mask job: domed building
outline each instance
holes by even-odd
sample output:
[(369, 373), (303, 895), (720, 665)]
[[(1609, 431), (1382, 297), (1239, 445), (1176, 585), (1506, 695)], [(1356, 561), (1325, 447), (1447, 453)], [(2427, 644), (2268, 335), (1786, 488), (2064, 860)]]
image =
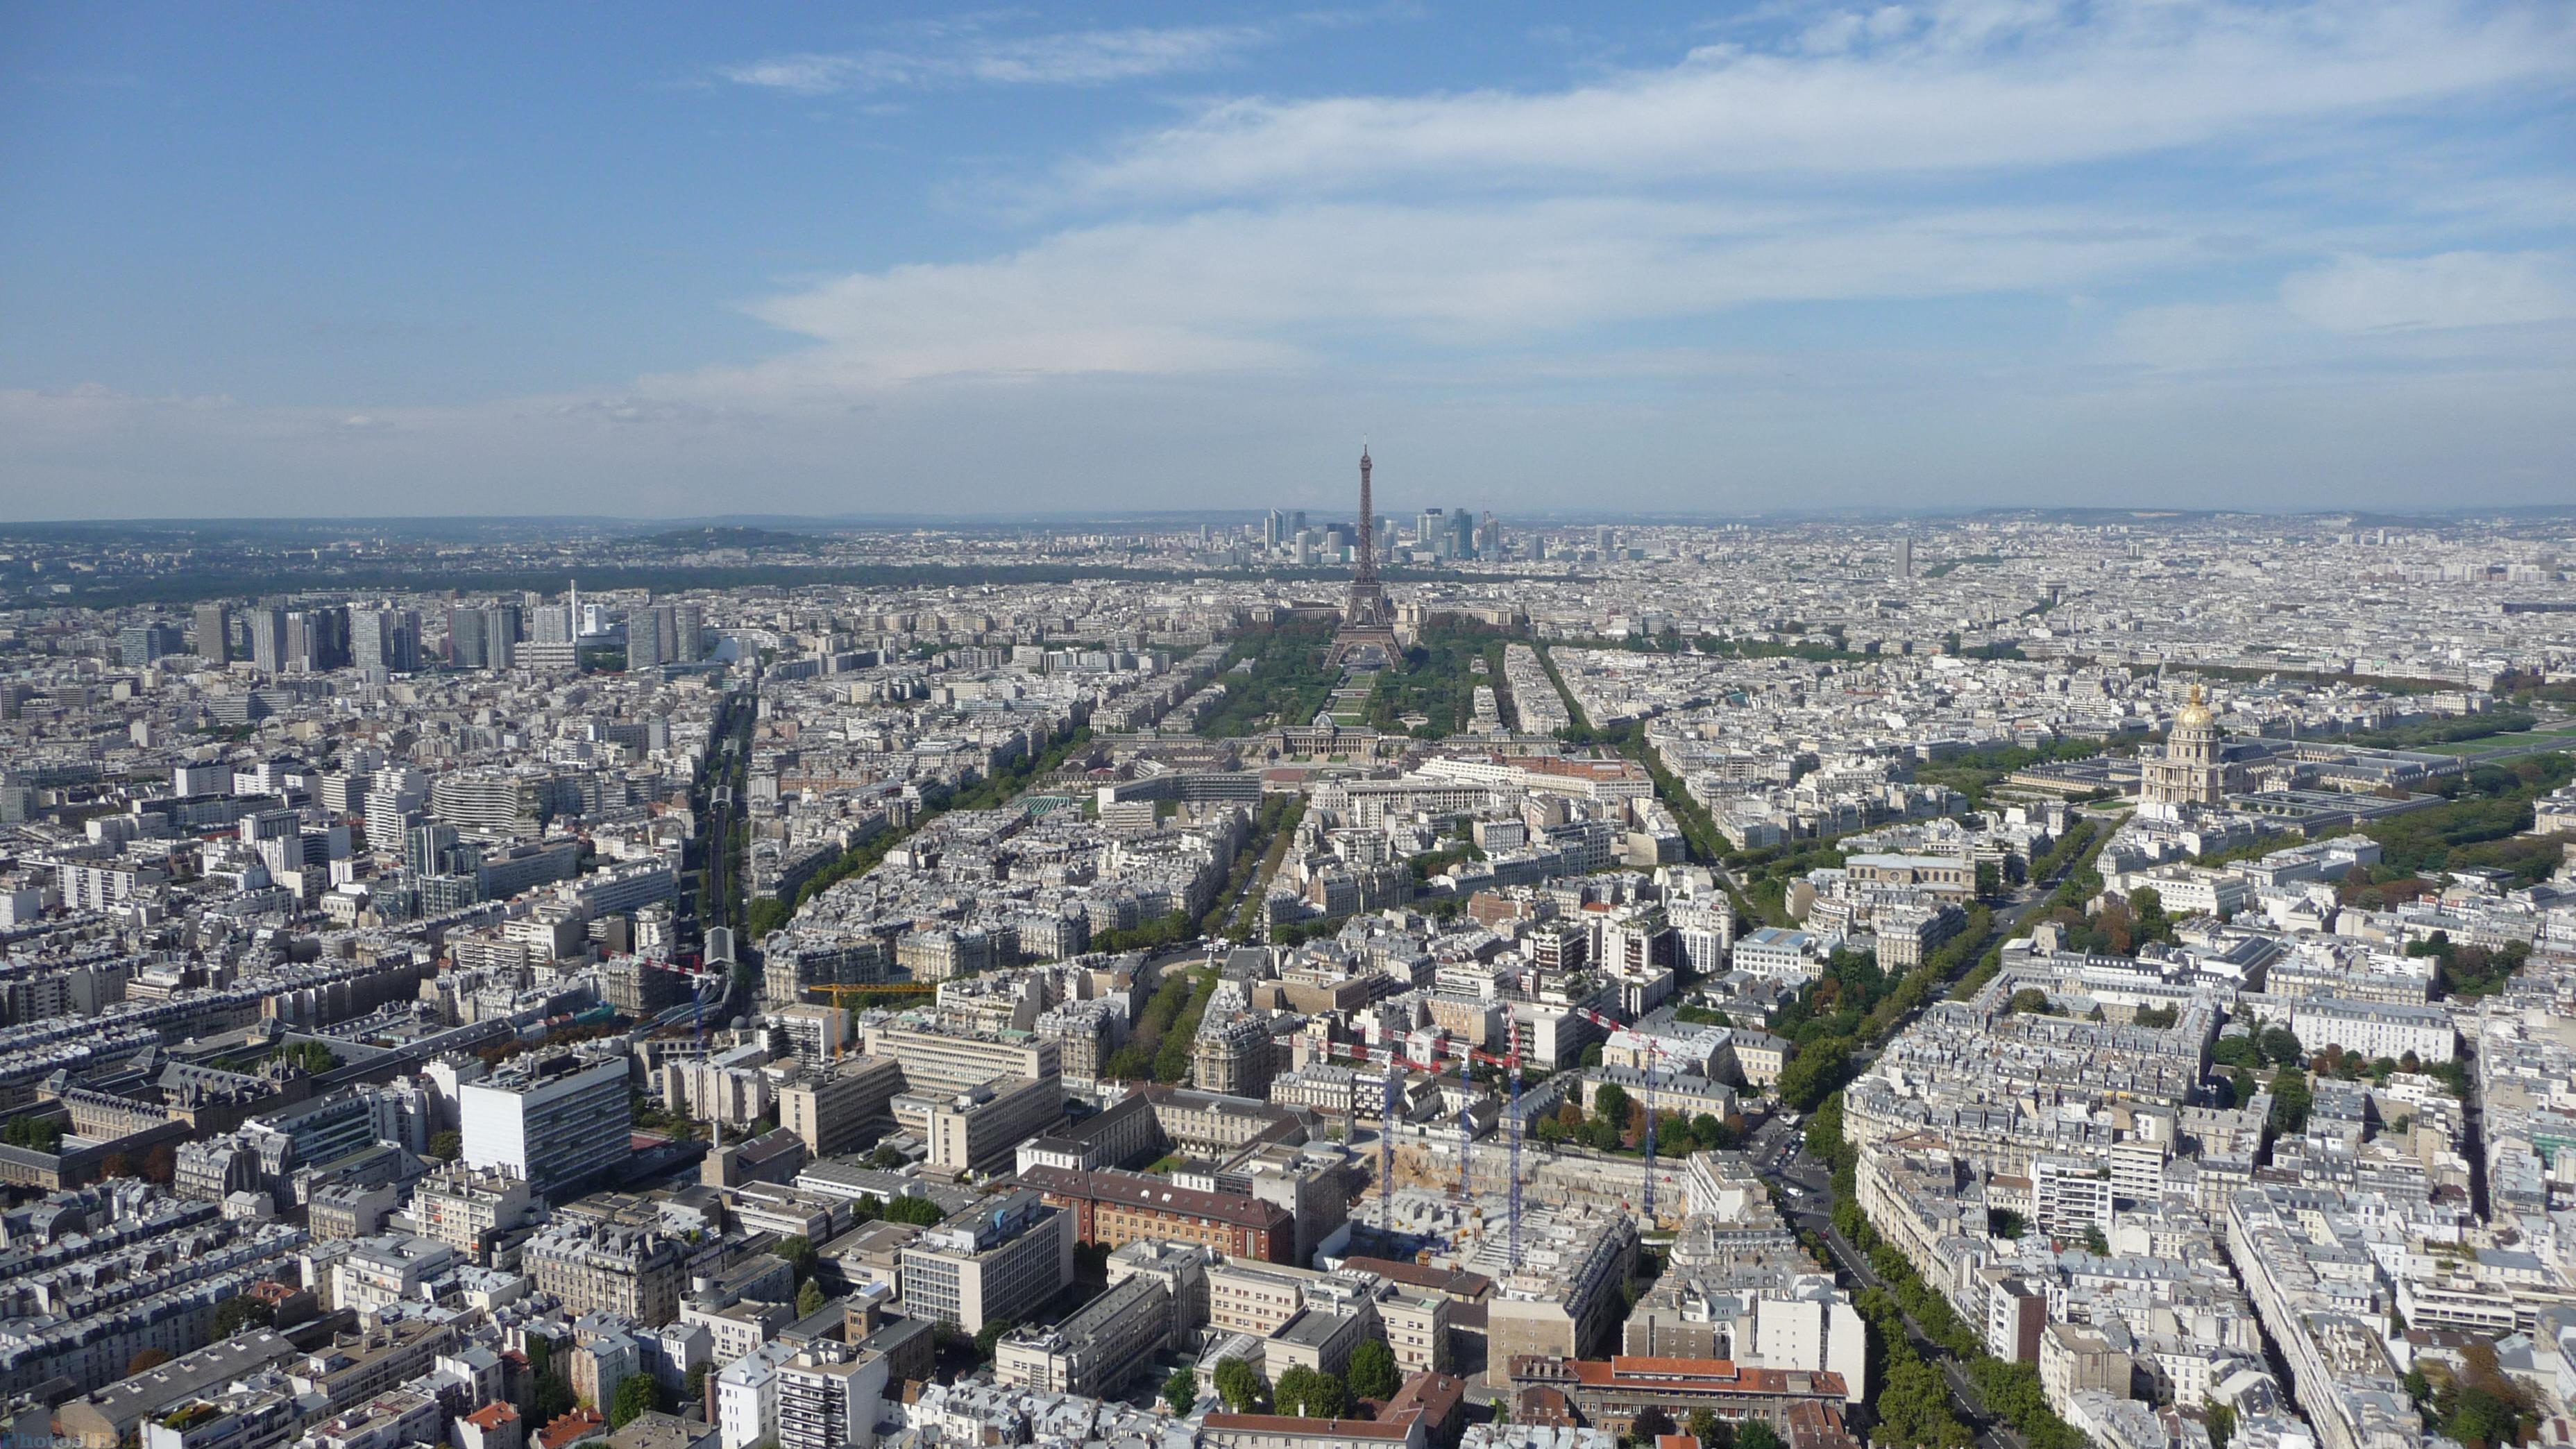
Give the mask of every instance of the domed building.
[(2225, 771), (2221, 758), (2221, 733), (2198, 685), (2193, 685), (2185, 707), (2177, 715), (2161, 754), (2141, 760), (2141, 805), (2173, 808), (2191, 805), (2216, 806), (2224, 802)]

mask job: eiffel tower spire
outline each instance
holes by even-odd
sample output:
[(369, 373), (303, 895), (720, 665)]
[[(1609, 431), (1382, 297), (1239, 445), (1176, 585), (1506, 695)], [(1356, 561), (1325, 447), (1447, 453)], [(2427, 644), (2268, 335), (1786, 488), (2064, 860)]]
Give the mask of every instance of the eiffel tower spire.
[(1354, 582), (1375, 583), (1377, 575), (1374, 546), (1374, 520), (1371, 475), (1372, 463), (1365, 442), (1360, 462), (1360, 505), (1357, 544), (1357, 563)]

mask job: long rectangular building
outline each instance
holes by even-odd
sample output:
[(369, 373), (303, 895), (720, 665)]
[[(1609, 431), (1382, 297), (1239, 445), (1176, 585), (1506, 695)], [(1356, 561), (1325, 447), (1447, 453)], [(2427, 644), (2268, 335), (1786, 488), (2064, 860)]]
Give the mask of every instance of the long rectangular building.
[(253, 1376), (296, 1357), (298, 1350), (285, 1337), (265, 1329), (255, 1329), (181, 1356), (146, 1373), (127, 1377), (63, 1406), (54, 1415), (61, 1434), (85, 1449), (113, 1449), (135, 1432), (143, 1419), (214, 1391), (233, 1380)]
[(551, 1052), (521, 1058), (484, 1081), (465, 1084), (460, 1091), (462, 1158), (470, 1167), (499, 1169), (528, 1183), (533, 1191), (552, 1197), (594, 1182), (625, 1161), (629, 1153), (632, 1118), (626, 1061), (620, 1056)]
[(1157, 1176), (1109, 1169), (1083, 1170), (1035, 1165), (1020, 1174), (1021, 1182), (1074, 1215), (1079, 1240), (1115, 1249), (1140, 1238), (1205, 1244), (1229, 1255), (1278, 1262), (1292, 1261), (1296, 1240), (1296, 1219), (1287, 1208), (1243, 1194), (1187, 1188)]
[(970, 1334), (997, 1320), (1026, 1320), (1073, 1282), (1075, 1238), (1069, 1213), (1025, 1188), (986, 1198), (939, 1223), (902, 1251), (902, 1290), (907, 1312), (917, 1318), (952, 1324)]
[(1793, 1413), (1807, 1418), (1819, 1413), (1838, 1427), (1846, 1390), (1840, 1375), (1831, 1371), (1758, 1368), (1720, 1359), (1620, 1356), (1605, 1360), (1579, 1360), (1540, 1356), (1517, 1356), (1509, 1360), (1510, 1381), (1515, 1390), (1544, 1386), (1562, 1392), (1587, 1423), (1626, 1436), (1634, 1420), (1651, 1407), (1678, 1421), (1704, 1406), (1728, 1423), (1763, 1422), (1775, 1430), (1785, 1442), (1791, 1437)]
[(1052, 1078), (1061, 1074), (1061, 1053), (1058, 1041), (1018, 1030), (965, 1032), (941, 1031), (919, 1021), (900, 1019), (864, 1029), (863, 1044), (867, 1055), (893, 1058), (900, 1066), (910, 1090), (927, 1093), (958, 1093), (1001, 1077)]

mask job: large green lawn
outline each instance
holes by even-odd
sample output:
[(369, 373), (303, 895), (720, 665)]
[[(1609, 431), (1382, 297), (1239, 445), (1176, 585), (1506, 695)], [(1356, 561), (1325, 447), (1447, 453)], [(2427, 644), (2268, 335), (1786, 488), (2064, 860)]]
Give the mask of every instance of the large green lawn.
[[(1298, 620), (1271, 628), (1249, 629), (1235, 639), (1217, 678), (1228, 690), (1225, 699), (1196, 729), (1206, 738), (1252, 735), (1274, 724), (1304, 725), (1325, 707), (1342, 671), (1325, 664), (1325, 653), (1334, 633), (1330, 622)], [(1255, 661), (1249, 674), (1236, 674), (1231, 667), (1243, 658)]]
[[(1430, 722), (1410, 732), (1422, 738), (1441, 738), (1466, 729), (1472, 720), (1473, 691), (1479, 684), (1504, 689), (1501, 667), (1506, 632), (1469, 619), (1441, 618), (1428, 625), (1418, 643), (1377, 677), (1365, 706), (1364, 722), (1388, 733), (1407, 733), (1403, 715), (1421, 715)], [(1481, 673), (1475, 667), (1479, 660), (1486, 665)]]
[(2474, 739), (2421, 745), (2408, 747), (2418, 752), (2462, 756), (2477, 755), (2518, 746), (2549, 746), (2576, 739), (2576, 725), (2552, 730), (2501, 734)]

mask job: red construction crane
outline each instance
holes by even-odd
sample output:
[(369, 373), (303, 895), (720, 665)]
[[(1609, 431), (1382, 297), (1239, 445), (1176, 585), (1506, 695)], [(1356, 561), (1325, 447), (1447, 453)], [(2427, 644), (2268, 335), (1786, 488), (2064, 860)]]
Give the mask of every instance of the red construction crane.
[(701, 969), (694, 969), (679, 962), (650, 957), (638, 957), (639, 963), (645, 967), (679, 976), (691, 983), (694, 1034), (698, 1047), (703, 1051), (704, 1041), (703, 1007), (706, 983), (718, 974)]
[[(1522, 1056), (1517, 1023), (1513, 1024), (1510, 1053), (1500, 1056), (1444, 1041), (1434, 1058), (1445, 1054), (1461, 1063), (1462, 1087), (1465, 1080), (1464, 1062), (1479, 1062), (1508, 1071), (1511, 1097), (1505, 1123), (1508, 1148), (1508, 1250), (1511, 1266), (1519, 1266), (1522, 1195), (1520, 1160), (1523, 1128), (1519, 1111), (1522, 1083)], [(1381, 1117), (1379, 1180), (1381, 1196), (1381, 1236), (1391, 1243), (1391, 1131), (1397, 1092), (1395, 1065), (1440, 1076), (1441, 1067), (1389, 1055), (1381, 1059), (1365, 1049), (1326, 1042), (1325, 1050), (1328, 1056), (1339, 1050), (1356, 1059), (1374, 1064), (1382, 1060), (1391, 1065), (1387, 1075), (1387, 1101)], [(1462, 1091), (1461, 1128), (1461, 1196), (1469, 1195), (1472, 1188), (1473, 1139), (1468, 1116), (1469, 1106)], [(1356, 1136), (1356, 1102), (1352, 1104), (1350, 1135)]]
[[(1437, 1065), (1418, 1062), (1395, 1055), (1391, 1047), (1378, 1056), (1364, 1046), (1326, 1042), (1323, 1049), (1328, 1058), (1337, 1052), (1350, 1060), (1386, 1067), (1379, 1137), (1378, 1187), (1381, 1197), (1380, 1229), (1382, 1245), (1392, 1244), (1391, 1213), (1392, 1125), (1396, 1115), (1400, 1088), (1397, 1068), (1428, 1073), (1436, 1077), (1441, 1071)], [(1354, 1093), (1349, 1112), (1349, 1136), (1356, 1137), (1356, 1099)]]
[[(1650, 1034), (1645, 1034), (1649, 1061), (1643, 1090), (1644, 1128), (1642, 1142), (1645, 1165), (1645, 1172), (1641, 1206), (1643, 1215), (1649, 1228), (1654, 1224), (1656, 1149), (1656, 1107), (1655, 1084), (1662, 1054), (1659, 1041)], [(1613, 1033), (1630, 1029), (1630, 1023), (1619, 1022), (1587, 1008), (1570, 1008), (1570, 1013), (1587, 1019)]]

